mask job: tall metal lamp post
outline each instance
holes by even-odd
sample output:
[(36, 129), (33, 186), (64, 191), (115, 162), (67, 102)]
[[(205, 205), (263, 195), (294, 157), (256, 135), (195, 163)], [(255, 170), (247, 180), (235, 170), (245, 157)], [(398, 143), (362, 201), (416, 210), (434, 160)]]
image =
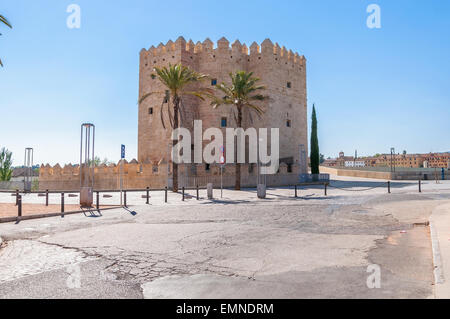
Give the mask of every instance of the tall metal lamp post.
[(392, 147), (391, 150), (391, 172), (395, 172), (395, 148)]
[(95, 141), (95, 125), (89, 123), (85, 123), (81, 125), (80, 160), (80, 207), (85, 208), (91, 208), (93, 204), (94, 171), (95, 147), (94, 149)]
[(26, 148), (25, 150), (24, 165), (25, 169), (24, 174), (24, 191), (26, 192), (30, 192), (32, 187), (32, 177), (34, 151), (33, 148)]

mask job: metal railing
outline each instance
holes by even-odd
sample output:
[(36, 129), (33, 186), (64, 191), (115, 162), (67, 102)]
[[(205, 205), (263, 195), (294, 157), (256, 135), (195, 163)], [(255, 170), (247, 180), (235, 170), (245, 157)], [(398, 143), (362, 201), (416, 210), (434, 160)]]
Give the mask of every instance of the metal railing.
[[(111, 193), (120, 193), (120, 190), (115, 189), (111, 190), (94, 190), (95, 198), (95, 206), (90, 209), (81, 209), (77, 211), (73, 211), (65, 212), (66, 208), (66, 196), (69, 198), (79, 197), (80, 190), (68, 191), (52, 191), (48, 190), (44, 191), (35, 191), (25, 192), (20, 190), (10, 191), (0, 190), (0, 193), (8, 193), (16, 197), (17, 214), (17, 218), (0, 218), (0, 222), (7, 222), (16, 220), (55, 216), (62, 216), (71, 214), (82, 213), (89, 211), (97, 211), (121, 208), (122, 207), (128, 207), (127, 198), (127, 194), (132, 193), (144, 193), (141, 197), (145, 202), (145, 204), (150, 204), (151, 192), (164, 191), (164, 203), (168, 203), (168, 197), (169, 187), (157, 189), (148, 187), (144, 189), (129, 189), (123, 190), (123, 205), (108, 204), (101, 208), (101, 194), (104, 194), (102, 198), (112, 198)], [(337, 189), (342, 191), (355, 192), (363, 192), (372, 190), (378, 188), (386, 188), (388, 194), (391, 194), (393, 186), (397, 188), (399, 183), (390, 181), (377, 183), (371, 187), (372, 182), (367, 182), (369, 187), (359, 186), (351, 182), (343, 181), (335, 181), (331, 182), (329, 181), (316, 181), (299, 183), (287, 186), (294, 189), (294, 197), (299, 198), (298, 192), (303, 188), (310, 186), (323, 186), (325, 196), (328, 196), (329, 188)], [(41, 214), (37, 215), (24, 216), (23, 203), (23, 195), (35, 194), (39, 197), (45, 197), (45, 206), (49, 206), (49, 194), (60, 194), (60, 211), (58, 212)], [(193, 187), (182, 186), (177, 194), (181, 195), (181, 201), (185, 201), (186, 197), (192, 198), (201, 199), (199, 195), (201, 189), (207, 188), (202, 185), (200, 181)], [(418, 192), (422, 193), (423, 184), (422, 180), (418, 180)], [(195, 196), (185, 194), (189, 190), (196, 190)], [(353, 185), (345, 186), (345, 183), (349, 183)], [(404, 185), (413, 185), (411, 182)], [(203, 182), (208, 182), (208, 179)], [(215, 189), (219, 188), (216, 185)]]

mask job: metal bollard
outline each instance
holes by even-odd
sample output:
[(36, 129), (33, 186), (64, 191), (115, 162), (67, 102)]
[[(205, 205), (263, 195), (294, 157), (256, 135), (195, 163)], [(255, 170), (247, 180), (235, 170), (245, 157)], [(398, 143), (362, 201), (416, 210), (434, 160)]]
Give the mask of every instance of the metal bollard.
[(18, 195), (17, 199), (18, 213), (18, 217), (21, 217), (22, 215), (22, 196), (20, 195)]
[(324, 193), (326, 197), (327, 195), (327, 188), (328, 184), (326, 182), (324, 185)]
[(392, 182), (388, 181), (388, 192), (390, 195), (391, 191), (391, 183)]
[(298, 197), (297, 184), (296, 186), (295, 184), (295, 198), (299, 198)]
[(213, 200), (214, 199), (213, 195), (214, 189), (214, 187), (212, 183), (208, 183), (207, 186), (207, 196), (209, 200)]
[(185, 187), (183, 187), (182, 190), (182, 201), (185, 201)]
[(421, 180), (419, 180), (419, 193), (423, 192), (422, 191), (421, 186)]
[(99, 210), (99, 205), (100, 207), (99, 203), (99, 200), (100, 196), (99, 195), (99, 191), (97, 191), (96, 194), (96, 209)]
[(64, 201), (64, 193), (61, 193), (61, 213), (64, 213), (64, 204), (65, 206)]
[(165, 202), (166, 204), (168, 200), (167, 196), (168, 198), (168, 188), (166, 185), (165, 190)]
[(200, 186), (196, 185), (196, 189), (197, 201), (199, 200), (199, 187)]
[(46, 193), (46, 204), (44, 205), (49, 206), (49, 191), (47, 188)]
[(149, 187), (147, 187), (146, 192), (146, 204), (149, 204)]
[(16, 189), (16, 206), (18, 206), (19, 200), (18, 202), (19, 195), (19, 191), (20, 190)]
[(125, 189), (124, 194), (124, 207), (127, 207), (127, 192)]

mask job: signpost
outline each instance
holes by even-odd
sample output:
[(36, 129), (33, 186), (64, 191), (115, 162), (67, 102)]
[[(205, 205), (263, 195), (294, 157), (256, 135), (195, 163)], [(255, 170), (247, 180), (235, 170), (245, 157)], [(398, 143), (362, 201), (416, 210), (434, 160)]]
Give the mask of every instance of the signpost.
[(221, 146), (220, 150), (221, 152), (220, 158), (221, 174), (221, 198), (223, 198), (223, 167), (225, 164), (225, 150), (224, 146)]
[(123, 184), (123, 162), (125, 158), (125, 145), (121, 145), (121, 159), (120, 176), (120, 204), (122, 207), (122, 202)]
[(125, 145), (121, 145), (121, 159), (125, 159)]
[(85, 208), (91, 208), (93, 204), (93, 193), (95, 172), (94, 168), (95, 152), (94, 146), (95, 142), (95, 125), (88, 123), (81, 124), (80, 160), (80, 207)]
[(25, 156), (24, 165), (25, 169), (24, 180), (24, 191), (27, 192), (31, 192), (32, 187), (33, 175), (33, 160), (34, 152), (33, 148), (26, 148), (25, 151)]

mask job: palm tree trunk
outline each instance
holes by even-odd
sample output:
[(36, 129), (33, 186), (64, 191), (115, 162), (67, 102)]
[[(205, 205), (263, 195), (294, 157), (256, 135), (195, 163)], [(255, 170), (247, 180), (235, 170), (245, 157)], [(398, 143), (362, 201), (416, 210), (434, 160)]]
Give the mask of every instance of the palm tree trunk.
[[(240, 190), (241, 188), (241, 165), (238, 161), (237, 147), (237, 143), (235, 143), (235, 154), (236, 158), (235, 173), (235, 190)], [(238, 106), (238, 113), (237, 124), (238, 128), (241, 128), (242, 126), (242, 110), (240, 106)]]
[[(173, 192), (178, 192), (178, 163), (175, 162), (172, 157), (172, 165), (173, 185)], [(178, 117), (179, 103), (179, 98), (175, 96), (174, 101), (174, 129), (177, 129), (179, 125)], [(173, 139), (172, 142), (173, 148), (172, 146), (172, 150), (178, 142), (178, 139)]]

